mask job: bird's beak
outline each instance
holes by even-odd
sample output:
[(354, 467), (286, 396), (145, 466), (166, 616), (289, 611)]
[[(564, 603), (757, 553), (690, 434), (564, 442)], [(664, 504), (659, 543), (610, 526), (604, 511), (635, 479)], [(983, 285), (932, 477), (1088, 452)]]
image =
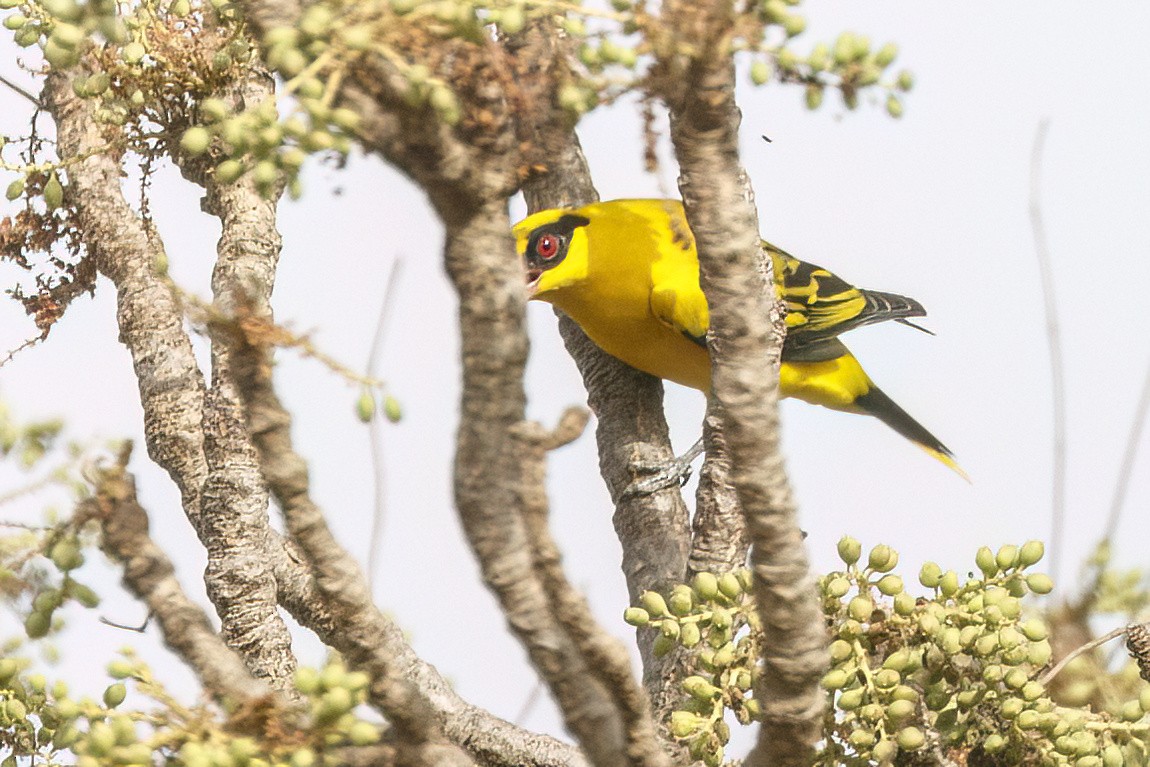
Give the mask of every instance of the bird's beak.
[(529, 299), (534, 297), (536, 295), (538, 288), (538, 284), (543, 272), (541, 269), (526, 269), (527, 290)]

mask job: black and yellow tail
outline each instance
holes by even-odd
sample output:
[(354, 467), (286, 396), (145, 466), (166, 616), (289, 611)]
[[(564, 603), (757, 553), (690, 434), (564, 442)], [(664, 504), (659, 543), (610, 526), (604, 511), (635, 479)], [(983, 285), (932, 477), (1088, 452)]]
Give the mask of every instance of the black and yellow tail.
[(952, 452), (939, 440), (920, 424), (880, 389), (871, 382), (868, 391), (853, 401), (859, 412), (876, 417), (898, 433), (953, 470), (969, 482), (969, 477), (957, 463)]

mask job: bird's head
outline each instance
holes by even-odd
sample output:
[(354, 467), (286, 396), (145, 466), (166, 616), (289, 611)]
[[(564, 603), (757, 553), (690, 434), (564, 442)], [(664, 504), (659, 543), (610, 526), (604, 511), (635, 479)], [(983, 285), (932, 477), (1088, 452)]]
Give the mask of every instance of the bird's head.
[(564, 209), (553, 209), (538, 212), (518, 223), (514, 228), (518, 252), (523, 261), (529, 297), (550, 301), (554, 292), (576, 283), (587, 275), (587, 250), (586, 235), (583, 229), (591, 220), (575, 211)]

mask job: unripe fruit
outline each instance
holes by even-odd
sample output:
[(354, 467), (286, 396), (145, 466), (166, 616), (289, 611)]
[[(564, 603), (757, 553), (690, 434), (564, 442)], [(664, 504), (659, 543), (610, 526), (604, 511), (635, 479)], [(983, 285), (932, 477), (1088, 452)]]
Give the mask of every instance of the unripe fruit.
[(370, 391), (364, 389), (355, 403), (356, 414), (360, 421), (364, 423), (370, 423), (375, 414), (376, 408), (376, 403), (374, 397)]
[(127, 691), (125, 685), (121, 683), (116, 683), (107, 687), (103, 694), (103, 703), (109, 708), (115, 708), (125, 700)]
[(673, 615), (681, 617), (689, 614), (694, 606), (693, 603), (692, 593), (689, 587), (683, 586), (675, 589), (670, 596), (668, 604), (669, 610)]
[(850, 584), (849, 580), (843, 577), (836, 577), (829, 580), (826, 584), (825, 588), (827, 595), (835, 599), (838, 599), (846, 595), (850, 589)]
[(951, 597), (957, 592), (959, 587), (957, 574), (952, 570), (948, 570), (941, 576), (938, 587), (944, 597)]
[(663, 617), (669, 614), (665, 599), (659, 593), (652, 591), (644, 591), (640, 597), (640, 605), (653, 617)]
[(822, 687), (827, 690), (836, 690), (844, 688), (849, 680), (850, 676), (847, 671), (840, 669), (833, 669), (824, 675), (821, 681)]
[(11, 181), (6, 190), (6, 197), (9, 201), (13, 201), (20, 197), (23, 193), (25, 188), (25, 181), (24, 177), (20, 177)]
[(1039, 595), (1044, 595), (1049, 593), (1053, 590), (1054, 584), (1049, 576), (1041, 573), (1037, 573), (1027, 576), (1026, 583), (1032, 592)]
[(717, 698), (721, 695), (721, 691), (701, 676), (696, 675), (692, 675), (683, 680), (682, 687), (688, 694), (697, 699), (703, 701), (707, 701)]
[(907, 727), (902, 729), (897, 733), (896, 740), (900, 749), (908, 751), (913, 751), (922, 747), (925, 743), (925, 736), (917, 727)]
[(869, 598), (862, 596), (855, 596), (848, 604), (848, 613), (850, 617), (858, 621), (863, 622), (868, 621), (874, 610), (874, 604)]
[(904, 115), (904, 107), (902, 103), (897, 97), (892, 94), (887, 99), (885, 103), (886, 110), (891, 117), (897, 119)]
[(898, 49), (894, 43), (886, 43), (875, 55), (875, 63), (880, 67), (884, 68), (890, 64), (897, 57)]
[(868, 567), (873, 570), (879, 572), (888, 572), (897, 566), (898, 556), (896, 552), (888, 546), (884, 544), (877, 544), (870, 552), (868, 558)]
[(685, 738), (696, 732), (703, 724), (705, 720), (696, 714), (686, 711), (677, 710), (672, 712), (669, 728), (672, 735), (679, 738)]
[(718, 579), (714, 574), (707, 572), (699, 572), (695, 576), (692, 582), (692, 586), (699, 599), (708, 601), (714, 599), (718, 592)]
[(1034, 539), (1023, 544), (1019, 551), (1019, 566), (1026, 567), (1035, 564), (1043, 558), (1044, 554), (1044, 544), (1040, 541)]
[(880, 579), (877, 584), (878, 591), (887, 596), (894, 596), (903, 592), (904, 586), (901, 577), (893, 574), (889, 574)]
[(751, 64), (750, 75), (751, 81), (756, 85), (762, 86), (769, 81), (771, 74), (771, 69), (769, 64), (765, 60), (757, 59)]
[(719, 576), (718, 581), (718, 587), (720, 592), (725, 596), (733, 600), (739, 597), (743, 592), (743, 587), (738, 577), (732, 572), (726, 572)]
[(219, 164), (215, 170), (215, 178), (219, 183), (228, 184), (232, 183), (238, 179), (245, 171), (243, 164), (239, 161), (234, 159), (229, 159)]
[(939, 565), (933, 562), (925, 562), (921, 568), (919, 574), (919, 580), (920, 584), (927, 588), (937, 588), (942, 576), (942, 571)]
[(861, 686), (844, 691), (839, 695), (837, 702), (838, 707), (845, 711), (851, 711), (856, 709), (861, 705), (866, 693), (866, 688)]
[(837, 544), (838, 555), (842, 561), (848, 565), (853, 565), (858, 561), (861, 555), (861, 543), (857, 540), (848, 536), (844, 536)]
[(402, 418), (402, 409), (399, 400), (391, 394), (387, 394), (384, 399), (384, 413), (389, 422), (393, 423), (398, 423)]
[(55, 172), (50, 174), (43, 190), (43, 195), (46, 207), (50, 210), (55, 210), (61, 206), (63, 202), (63, 188)]
[(697, 623), (684, 623), (681, 628), (679, 639), (680, 644), (687, 648), (691, 648), (697, 645), (701, 640), (701, 632)]
[(817, 84), (812, 83), (807, 85), (805, 92), (805, 103), (807, 108), (812, 111), (820, 107), (824, 97), (824, 90), (822, 86)]
[(51, 614), (34, 611), (29, 614), (24, 623), (25, 632), (30, 639), (36, 639), (44, 637), (49, 631), (51, 627)]
[(1002, 570), (1007, 570), (1013, 568), (1018, 564), (1019, 558), (1019, 548), (1014, 545), (1008, 544), (1001, 547), (996, 554), (995, 560), (998, 566)]
[(198, 125), (192, 127), (185, 131), (180, 141), (180, 147), (186, 152), (191, 155), (196, 156), (203, 154), (209, 148), (211, 140), (211, 135), (207, 128)]
[(906, 700), (895, 700), (888, 705), (886, 711), (887, 716), (891, 721), (896, 723), (907, 718), (915, 713), (917, 707), (913, 702)]
[(128, 64), (135, 64), (140, 62), (147, 53), (146, 49), (142, 43), (134, 41), (125, 45), (121, 50), (121, 56), (124, 62)]

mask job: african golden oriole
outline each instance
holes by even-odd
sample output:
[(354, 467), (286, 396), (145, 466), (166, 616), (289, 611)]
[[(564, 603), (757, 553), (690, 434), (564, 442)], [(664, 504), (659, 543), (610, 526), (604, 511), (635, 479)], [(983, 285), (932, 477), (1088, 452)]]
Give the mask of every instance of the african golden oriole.
[[(553, 304), (571, 317), (599, 347), (641, 371), (706, 392), (710, 390), (710, 363), (705, 340), (709, 319), (708, 305), (700, 286), (696, 247), (678, 200), (638, 199), (601, 202), (574, 209), (552, 209), (535, 213), (514, 226), (518, 251), (525, 261), (530, 297)], [(888, 319), (911, 324), (907, 319), (926, 315), (920, 303), (904, 296), (856, 288), (823, 268), (799, 260), (763, 240), (761, 247), (771, 257), (776, 291), (785, 303), (787, 334), (783, 348), (780, 378), (781, 394), (840, 411), (873, 415), (964, 477), (950, 450), (888, 397), (871, 380), (838, 336), (849, 330)]]

